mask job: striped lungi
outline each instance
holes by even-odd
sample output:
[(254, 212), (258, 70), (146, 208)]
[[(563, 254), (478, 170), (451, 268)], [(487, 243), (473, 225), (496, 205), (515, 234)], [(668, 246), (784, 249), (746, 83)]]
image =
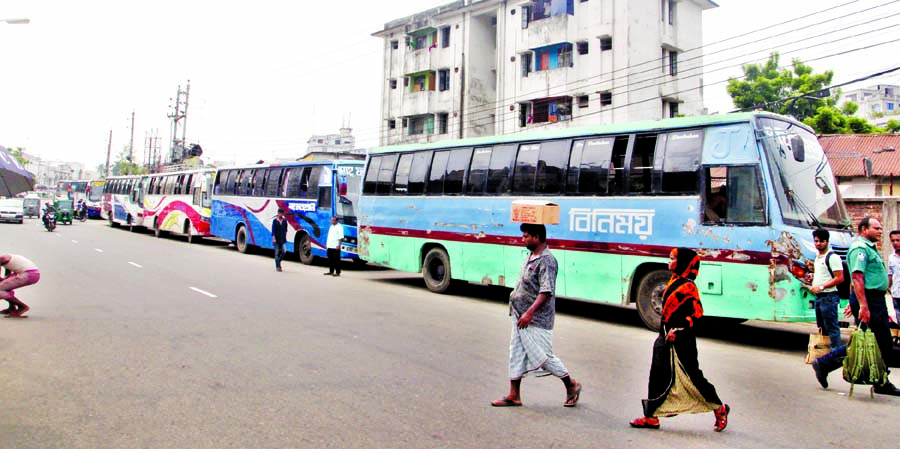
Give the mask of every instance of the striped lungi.
[(529, 326), (520, 330), (517, 325), (518, 319), (513, 312), (512, 329), (509, 352), (509, 375), (512, 380), (517, 380), (529, 374), (540, 376), (553, 375), (557, 377), (564, 377), (568, 375), (567, 370), (560, 359), (552, 353), (552, 330)]

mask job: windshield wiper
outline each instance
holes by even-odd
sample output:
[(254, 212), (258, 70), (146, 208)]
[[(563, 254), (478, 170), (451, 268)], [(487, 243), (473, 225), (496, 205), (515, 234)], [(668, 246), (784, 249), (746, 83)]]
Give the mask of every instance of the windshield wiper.
[(789, 189), (786, 193), (788, 197), (795, 205), (798, 210), (807, 215), (811, 219), (807, 221), (809, 225), (814, 225), (818, 228), (822, 228), (824, 227), (819, 221), (815, 215), (809, 207), (798, 197), (794, 193), (793, 189)]

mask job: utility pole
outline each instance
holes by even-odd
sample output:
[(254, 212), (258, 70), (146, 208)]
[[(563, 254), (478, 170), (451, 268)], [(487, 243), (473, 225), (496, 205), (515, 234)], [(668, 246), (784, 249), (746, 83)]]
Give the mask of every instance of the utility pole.
[(132, 174), (133, 154), (133, 148), (134, 126), (135, 113), (133, 109), (131, 116), (131, 128), (129, 148), (129, 156), (128, 161), (129, 163), (127, 167), (127, 173), (128, 175)]
[(109, 177), (109, 172), (110, 170), (109, 163), (110, 165), (111, 148), (112, 128), (109, 133), (108, 145), (106, 163), (105, 177)]
[[(170, 163), (183, 160), (186, 143), (186, 125), (187, 111), (189, 99), (190, 83), (189, 79), (186, 87), (183, 91), (179, 84), (176, 97), (174, 100), (174, 104), (169, 107), (174, 111), (167, 115), (172, 121), (172, 138), (170, 150)], [(179, 129), (181, 134), (179, 139)]]

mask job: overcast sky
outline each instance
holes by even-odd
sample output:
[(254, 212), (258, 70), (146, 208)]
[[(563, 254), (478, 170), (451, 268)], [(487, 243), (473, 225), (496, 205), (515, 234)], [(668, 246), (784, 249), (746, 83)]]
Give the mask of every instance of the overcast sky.
[[(334, 133), (348, 120), (360, 147), (375, 147), (379, 130), (382, 60), (382, 41), (371, 36), (387, 22), (448, 2), (424, 0), (290, 2), (262, 0), (241, 3), (188, 0), (125, 1), (119, 0), (3, 0), (0, 4), (0, 19), (27, 17), (30, 25), (0, 25), (0, 145), (23, 148), (44, 158), (79, 161), (92, 168), (104, 161), (110, 129), (114, 154), (129, 142), (131, 111), (135, 110), (134, 147), (140, 156), (148, 133), (157, 132), (167, 150), (171, 125), (166, 116), (179, 85), (191, 84), (187, 126), (188, 141), (199, 141), (205, 150), (204, 159), (242, 162), (303, 155), (310, 135)], [(771, 48), (781, 50), (784, 65), (794, 56), (809, 61), (817, 72), (833, 68), (836, 84), (900, 64), (900, 45), (896, 43), (818, 60), (813, 59), (900, 38), (900, 6), (887, 0), (716, 0), (720, 7), (704, 12), (705, 100), (709, 112), (724, 112), (733, 108), (722, 81), (742, 74), (739, 63), (764, 59)], [(862, 84), (900, 83), (900, 71)], [(774, 28), (763, 28), (830, 8), (835, 10)], [(769, 37), (773, 38), (738, 48), (729, 47)], [(757, 30), (762, 30), (742, 38), (726, 39)]]

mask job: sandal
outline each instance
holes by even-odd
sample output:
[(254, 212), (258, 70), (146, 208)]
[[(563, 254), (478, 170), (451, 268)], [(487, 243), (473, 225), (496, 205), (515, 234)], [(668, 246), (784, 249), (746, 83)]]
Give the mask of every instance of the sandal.
[[(636, 428), (659, 429), (660, 425), (658, 419), (652, 418), (643, 417), (634, 420), (629, 423), (630, 427)], [(651, 419), (656, 421), (655, 423), (651, 421)]]
[(577, 403), (580, 398), (580, 394), (582, 390), (582, 384), (578, 383), (574, 392), (567, 395), (566, 400), (564, 403), (564, 407), (576, 407)]
[(726, 427), (728, 423), (728, 415), (730, 411), (730, 405), (725, 404), (714, 411), (714, 414), (716, 419), (714, 427), (714, 431), (719, 432), (723, 431)]
[(500, 399), (492, 402), (491, 405), (495, 407), (518, 407), (522, 406), (522, 402), (516, 402), (512, 400), (505, 396)]
[(7, 315), (13, 312), (14, 310), (10, 308), (5, 308), (7, 309), (0, 310), (0, 314), (5, 315)]

